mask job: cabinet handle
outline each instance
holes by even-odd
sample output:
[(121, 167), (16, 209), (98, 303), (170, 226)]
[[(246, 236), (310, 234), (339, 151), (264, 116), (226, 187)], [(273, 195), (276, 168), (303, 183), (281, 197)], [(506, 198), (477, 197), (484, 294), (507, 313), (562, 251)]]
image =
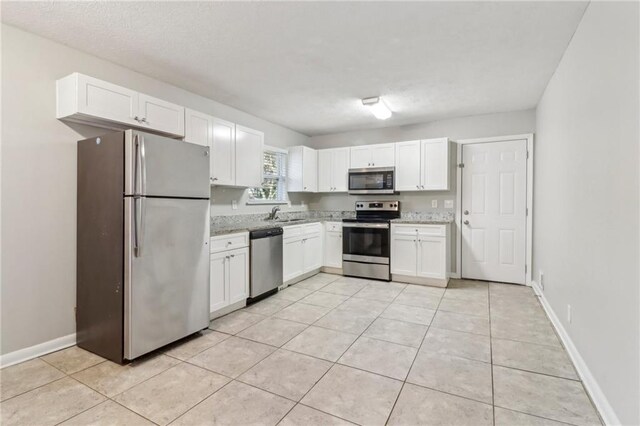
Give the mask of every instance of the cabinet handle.
[(469, 225), (469, 221), (467, 220), (466, 219), (463, 223), (466, 225)]
[(232, 258), (235, 257), (235, 254), (233, 254), (229, 256)]
[(375, 166), (375, 163), (370, 164), (373, 166)]
[(148, 125), (148, 123), (145, 117), (144, 116), (141, 120), (142, 123), (147, 123)]
[(415, 186), (417, 187), (415, 188), (420, 189), (420, 186), (418, 185)]
[(140, 120), (138, 116), (135, 116), (134, 119), (135, 120), (139, 122), (140, 122)]
[(424, 187), (425, 186), (421, 185), (421, 189), (424, 189)]

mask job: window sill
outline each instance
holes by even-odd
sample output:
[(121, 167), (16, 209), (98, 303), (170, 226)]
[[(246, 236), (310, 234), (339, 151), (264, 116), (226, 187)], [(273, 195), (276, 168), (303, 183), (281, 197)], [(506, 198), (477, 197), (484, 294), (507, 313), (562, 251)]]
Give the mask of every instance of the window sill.
[(248, 200), (245, 205), (288, 205), (290, 201), (269, 200)]

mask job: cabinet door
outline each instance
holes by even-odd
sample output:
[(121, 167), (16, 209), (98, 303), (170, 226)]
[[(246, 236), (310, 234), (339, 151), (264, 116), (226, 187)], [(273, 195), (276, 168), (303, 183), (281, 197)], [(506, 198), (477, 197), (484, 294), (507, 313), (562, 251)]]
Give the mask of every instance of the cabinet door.
[(324, 255), (324, 266), (329, 267), (338, 268), (342, 268), (342, 232), (325, 232)]
[(283, 282), (287, 281), (303, 274), (304, 270), (303, 259), (303, 248), (302, 237), (286, 239), (283, 240)]
[(211, 137), (213, 117), (190, 109), (185, 109), (185, 136), (184, 141), (210, 147), (211, 143)]
[(334, 192), (348, 192), (348, 172), (350, 161), (350, 152), (349, 148), (332, 149), (331, 162), (331, 183)]
[(214, 117), (212, 129), (212, 141), (210, 155), (210, 171), (213, 184), (226, 185), (235, 185), (235, 124)]
[(350, 168), (363, 168), (372, 167), (371, 163), (372, 163), (371, 157), (372, 157), (370, 146), (359, 146), (350, 148)]
[(417, 241), (417, 235), (396, 235), (392, 235), (391, 258), (391, 273), (409, 276), (417, 276), (417, 252), (418, 248)]
[(303, 238), (303, 265), (304, 263), (303, 269), (304, 273), (321, 267), (323, 263), (323, 255), (321, 234), (308, 235)]
[[(140, 126), (140, 123), (134, 119), (138, 115), (138, 92), (87, 76), (81, 74), (77, 74), (78, 96), (77, 100), (78, 104), (78, 112), (87, 115), (94, 116), (101, 119), (109, 120), (134, 126)], [(59, 92), (58, 96), (62, 96)]]
[(303, 150), (303, 162), (302, 179), (303, 186), (302, 190), (305, 192), (318, 192), (318, 160), (317, 151), (313, 149), (304, 147)]
[(184, 107), (159, 99), (143, 94), (139, 94), (139, 104), (138, 113), (142, 119), (142, 122), (145, 127), (162, 132), (180, 136), (184, 136), (184, 126), (185, 112)]
[(263, 155), (264, 135), (263, 133), (252, 129), (236, 125), (236, 132), (235, 163), (236, 179), (235, 185), (243, 187), (261, 187), (263, 179)]
[(227, 252), (229, 257), (228, 266), (229, 264), (229, 304), (237, 303), (248, 298), (249, 292), (249, 248), (244, 248)]
[(370, 145), (371, 153), (371, 163), (373, 167), (391, 167), (395, 166), (395, 144), (391, 143), (385, 144)]
[(439, 138), (441, 139), (422, 140), (422, 185), (425, 190), (449, 190), (449, 142), (447, 138)]
[(324, 150), (319, 150), (318, 153), (318, 192), (330, 192), (333, 190), (332, 177), (332, 170), (333, 150), (326, 149)]
[(227, 251), (210, 255), (210, 312), (214, 312), (229, 305), (228, 267)]
[(418, 268), (417, 275), (421, 277), (444, 279), (446, 278), (446, 237), (432, 237), (420, 236), (418, 243)]
[(395, 189), (398, 191), (415, 191), (420, 190), (422, 172), (421, 167), (421, 140), (413, 141), (399, 142), (395, 144), (395, 149), (397, 164), (395, 172)]

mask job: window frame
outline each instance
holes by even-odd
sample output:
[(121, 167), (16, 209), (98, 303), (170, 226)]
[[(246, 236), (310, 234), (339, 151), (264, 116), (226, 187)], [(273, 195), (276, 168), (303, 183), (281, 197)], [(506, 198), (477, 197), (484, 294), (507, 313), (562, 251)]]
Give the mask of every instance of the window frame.
[(248, 189), (249, 193), (249, 198), (246, 203), (248, 205), (290, 205), (290, 201), (288, 196), (288, 192), (286, 188), (287, 183), (286, 170), (288, 166), (288, 150), (276, 147), (265, 145), (263, 149), (263, 171), (262, 176), (264, 181), (265, 176), (264, 169), (264, 152), (273, 152), (283, 154), (285, 155), (284, 167), (285, 169), (284, 173), (277, 176), (278, 180), (283, 179), (285, 187), (283, 192), (283, 199), (279, 200), (258, 199), (252, 198), (251, 192), (251, 188)]

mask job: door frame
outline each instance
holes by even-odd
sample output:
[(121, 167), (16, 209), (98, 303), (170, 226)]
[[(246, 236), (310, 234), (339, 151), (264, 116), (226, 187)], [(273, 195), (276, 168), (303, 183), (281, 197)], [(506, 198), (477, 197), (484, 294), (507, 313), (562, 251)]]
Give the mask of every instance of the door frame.
[(532, 264), (533, 244), (532, 233), (533, 211), (533, 177), (534, 155), (534, 133), (522, 134), (501, 136), (484, 138), (466, 139), (454, 141), (458, 144), (456, 167), (456, 208), (455, 223), (457, 228), (456, 237), (456, 273), (454, 274), (456, 278), (462, 278), (462, 235), (461, 231), (462, 201), (462, 169), (460, 165), (462, 162), (462, 150), (464, 145), (471, 144), (499, 142), (503, 142), (517, 140), (526, 140), (528, 156), (527, 160), (526, 185), (526, 207), (527, 211), (526, 218), (526, 247), (525, 264), (526, 268), (525, 277), (525, 285), (531, 286), (532, 280)]

